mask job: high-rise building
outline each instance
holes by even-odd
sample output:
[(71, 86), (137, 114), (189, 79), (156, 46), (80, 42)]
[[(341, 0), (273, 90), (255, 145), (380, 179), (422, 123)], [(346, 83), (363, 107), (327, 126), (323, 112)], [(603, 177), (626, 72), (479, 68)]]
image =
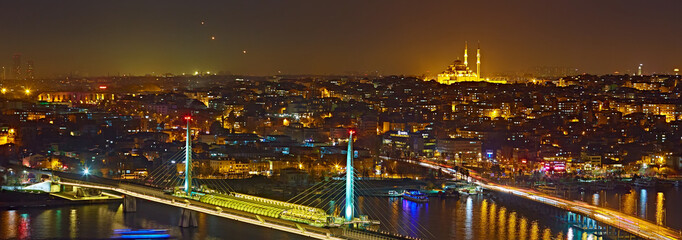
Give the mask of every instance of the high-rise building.
[(21, 68), (21, 54), (14, 54), (12, 58), (13, 60), (13, 76), (15, 80), (20, 80), (22, 79)]
[(33, 60), (29, 60), (28, 62), (27, 60), (26, 78), (26, 79), (33, 80), (34, 78), (34, 64)]
[(642, 70), (643, 64), (639, 64), (638, 69), (637, 75), (642, 76)]

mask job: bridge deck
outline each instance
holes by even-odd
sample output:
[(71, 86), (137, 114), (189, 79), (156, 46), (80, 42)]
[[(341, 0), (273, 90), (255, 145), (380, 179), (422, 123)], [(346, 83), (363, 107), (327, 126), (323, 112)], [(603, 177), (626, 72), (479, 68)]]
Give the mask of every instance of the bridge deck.
[(150, 201), (164, 204), (225, 218), (247, 223), (278, 230), (318, 239), (342, 239), (331, 235), (332, 233), (329, 229), (316, 227), (264, 216), (231, 210), (217, 210), (215, 205), (208, 204), (175, 197), (171, 196), (160, 191), (155, 191), (151, 189), (146, 189), (142, 187), (136, 187), (128, 186), (133, 190), (116, 187), (77, 181), (72, 181), (60, 181), (59, 184), (113, 191), (126, 195)]

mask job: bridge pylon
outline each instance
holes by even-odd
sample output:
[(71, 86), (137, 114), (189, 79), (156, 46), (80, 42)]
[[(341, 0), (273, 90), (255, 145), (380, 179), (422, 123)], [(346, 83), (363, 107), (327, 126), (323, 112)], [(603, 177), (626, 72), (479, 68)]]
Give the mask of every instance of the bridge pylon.
[(196, 227), (198, 226), (197, 217), (197, 212), (189, 209), (182, 208), (181, 210), (181, 214), (178, 225), (180, 227), (186, 228), (187, 227)]
[(123, 201), (123, 209), (125, 213), (129, 213), (136, 212), (137, 209), (136, 204), (136, 200), (134, 197), (127, 195), (125, 195)]
[(354, 153), (353, 152), (353, 147), (352, 145), (353, 141), (353, 137), (354, 131), (350, 129), (349, 133), (349, 137), (347, 153), (346, 172), (346, 190), (345, 195), (346, 193), (345, 210), (345, 218), (347, 222), (351, 222), (354, 217), (354, 195), (353, 191), (354, 185), (354, 180), (353, 157)]
[(187, 116), (184, 118), (187, 122), (186, 139), (186, 147), (185, 174), (185, 178), (184, 185), (185, 191), (188, 196), (192, 196), (192, 161), (191, 138), (191, 132), (190, 128), (191, 116)]

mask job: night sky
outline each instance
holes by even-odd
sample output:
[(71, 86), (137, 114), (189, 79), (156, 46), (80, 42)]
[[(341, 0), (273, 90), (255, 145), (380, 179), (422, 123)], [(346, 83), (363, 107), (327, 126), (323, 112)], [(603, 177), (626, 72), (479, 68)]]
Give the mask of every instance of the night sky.
[(641, 62), (647, 75), (656, 72), (672, 72), (672, 68), (682, 68), (682, 0), (574, 0), (423, 1), (369, 0), (331, 1), (310, 0), (292, 1), (226, 1), (139, 1), (135, 0), (39, 1), (0, 0), (0, 65), (10, 67), (13, 53), (22, 53), (24, 62), (33, 58), (38, 77), (73, 72), (92, 75), (123, 74), (216, 72), (223, 71), (238, 74), (271, 75), (280, 72), (284, 74), (333, 74), (378, 72), (384, 74), (434, 74), (462, 55), (465, 40), (469, 41), (471, 62), (475, 64), (475, 44), (480, 41), (483, 55), (482, 76), (497, 72), (524, 71), (533, 66), (568, 66), (578, 68), (580, 72), (594, 73), (633, 72)]

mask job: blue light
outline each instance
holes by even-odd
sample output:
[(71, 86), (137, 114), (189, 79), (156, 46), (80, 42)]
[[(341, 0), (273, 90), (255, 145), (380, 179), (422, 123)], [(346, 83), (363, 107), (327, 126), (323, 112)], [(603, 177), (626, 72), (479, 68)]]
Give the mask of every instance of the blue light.
[(157, 239), (168, 238), (171, 236), (168, 234), (141, 234), (139, 235), (124, 235), (119, 237), (119, 238), (124, 239)]

